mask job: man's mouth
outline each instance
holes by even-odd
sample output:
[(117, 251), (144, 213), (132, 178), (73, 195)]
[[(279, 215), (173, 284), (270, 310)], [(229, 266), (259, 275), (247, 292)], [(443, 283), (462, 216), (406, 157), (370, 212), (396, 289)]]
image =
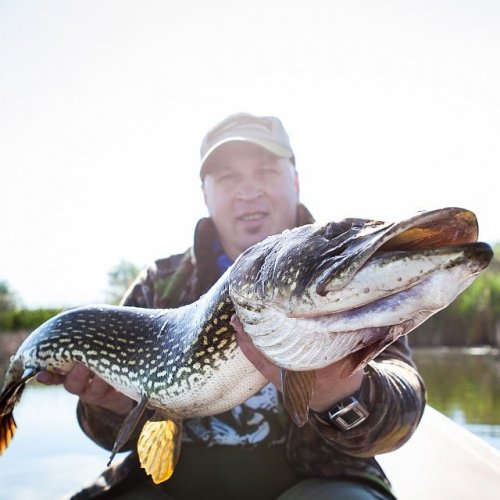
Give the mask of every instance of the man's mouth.
[(267, 212), (258, 211), (256, 212), (251, 212), (243, 214), (237, 217), (237, 220), (245, 222), (260, 221), (264, 219), (267, 215)]

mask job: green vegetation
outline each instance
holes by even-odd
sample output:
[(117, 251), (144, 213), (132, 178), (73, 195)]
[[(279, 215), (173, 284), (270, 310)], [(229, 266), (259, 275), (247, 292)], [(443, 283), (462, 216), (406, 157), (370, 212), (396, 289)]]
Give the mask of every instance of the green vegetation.
[(107, 293), (109, 297), (109, 303), (114, 304), (118, 304), (125, 293), (131, 284), (135, 279), (139, 273), (140, 269), (137, 265), (129, 261), (122, 260), (119, 264), (112, 269), (108, 274), (109, 289)]
[(0, 333), (4, 332), (19, 331), (31, 331), (61, 311), (61, 309), (36, 309), (32, 310), (22, 309), (14, 309), (8, 310), (0, 311)]
[[(30, 332), (52, 317), (63, 310), (60, 308), (50, 308), (26, 309), (19, 306), (16, 295), (12, 290), (8, 282), (4, 280), (0, 280), (0, 333), (22, 331), (26, 331)], [(107, 292), (109, 298), (108, 302), (112, 304), (117, 304), (139, 272), (139, 267), (131, 262), (126, 261), (122, 261), (108, 273), (109, 288)]]

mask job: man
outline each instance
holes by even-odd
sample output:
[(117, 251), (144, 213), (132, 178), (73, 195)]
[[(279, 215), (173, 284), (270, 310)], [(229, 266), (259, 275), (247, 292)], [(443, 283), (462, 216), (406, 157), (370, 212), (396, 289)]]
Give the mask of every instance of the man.
[[(170, 498), (187, 499), (206, 498), (291, 499), (314, 498), (358, 499), (392, 498), (389, 482), (372, 456), (396, 448), (408, 439), (418, 424), (425, 404), (423, 384), (411, 361), (406, 339), (401, 337), (364, 370), (346, 379), (339, 376), (347, 359), (317, 371), (309, 421), (304, 427), (296, 428), (283, 410), (279, 393), (279, 371), (256, 350), (235, 318), (239, 345), (250, 360), (272, 382), (243, 404), (221, 415), (185, 420), (183, 428), (183, 442), (179, 462), (171, 479), (157, 486), (141, 471), (134, 452), (123, 463), (105, 472), (98, 483), (82, 492), (77, 498), (86, 498), (110, 487), (107, 498)], [(270, 235), (314, 220), (299, 198), (299, 184), (294, 155), (284, 128), (277, 118), (237, 114), (226, 118), (205, 136), (201, 149), (201, 170), (202, 190), (209, 217), (199, 221), (195, 231), (193, 247), (183, 254), (159, 260), (138, 278), (124, 298), (123, 305), (154, 308), (175, 307), (193, 302), (206, 292), (241, 252)], [(65, 378), (44, 372), (38, 379), (46, 383), (64, 383), (66, 389), (79, 396), (78, 415), (81, 426), (88, 436), (102, 446), (111, 449), (122, 422), (135, 403), (80, 366), (76, 366)], [(352, 427), (327, 416), (339, 412), (351, 396), (357, 409), (350, 414)], [(133, 450), (137, 435), (128, 443)]]

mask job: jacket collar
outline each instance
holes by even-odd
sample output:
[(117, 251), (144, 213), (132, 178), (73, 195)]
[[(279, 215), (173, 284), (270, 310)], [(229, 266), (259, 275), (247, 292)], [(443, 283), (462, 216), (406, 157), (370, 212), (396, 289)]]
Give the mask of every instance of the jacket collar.
[[(215, 282), (219, 276), (218, 266), (215, 263), (217, 256), (214, 244), (218, 236), (212, 219), (207, 217), (199, 220), (195, 228), (193, 248), (191, 258), (197, 275), (198, 293), (205, 293)], [(312, 215), (309, 211), (302, 203), (297, 206), (297, 226), (313, 223), (315, 221)]]

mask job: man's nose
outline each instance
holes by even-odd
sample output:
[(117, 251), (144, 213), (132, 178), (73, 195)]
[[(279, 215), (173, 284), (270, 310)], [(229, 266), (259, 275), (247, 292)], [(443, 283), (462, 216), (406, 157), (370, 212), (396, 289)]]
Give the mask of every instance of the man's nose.
[(238, 191), (238, 195), (239, 199), (246, 201), (251, 200), (258, 198), (262, 195), (264, 191), (263, 187), (260, 182), (251, 178), (243, 179), (239, 187)]

